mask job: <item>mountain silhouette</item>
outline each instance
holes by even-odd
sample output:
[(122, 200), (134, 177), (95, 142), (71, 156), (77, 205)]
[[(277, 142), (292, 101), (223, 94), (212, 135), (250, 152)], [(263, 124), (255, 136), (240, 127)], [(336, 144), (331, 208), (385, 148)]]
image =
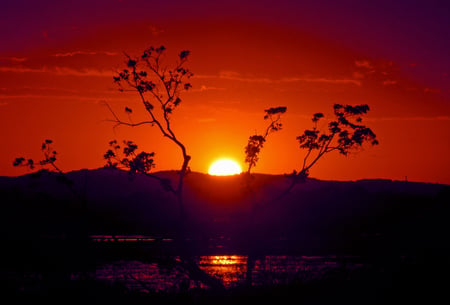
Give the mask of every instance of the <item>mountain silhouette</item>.
[[(189, 223), (189, 236), (207, 240), (217, 236), (227, 237), (237, 249), (246, 244), (247, 232), (252, 228), (265, 251), (273, 252), (294, 251), (304, 253), (340, 253), (365, 254), (372, 252), (395, 251), (401, 253), (416, 252), (424, 248), (440, 249), (444, 247), (445, 233), (449, 231), (448, 221), (450, 189), (449, 185), (385, 180), (366, 180), (342, 182), (310, 179), (299, 185), (277, 202), (271, 201), (289, 185), (290, 181), (288, 176), (254, 174), (251, 191), (246, 186), (243, 175), (221, 177), (192, 172), (186, 178), (185, 200)], [(164, 191), (158, 180), (142, 175), (132, 175), (121, 170), (105, 169), (75, 171), (65, 174), (71, 183), (70, 188), (56, 179), (58, 174), (46, 172), (15, 177), (0, 177), (0, 198), (2, 202), (1, 225), (2, 234), (6, 240), (28, 240), (32, 236), (68, 237), (79, 229), (82, 212), (80, 198), (86, 199), (88, 212), (88, 230), (90, 235), (121, 234), (139, 234), (170, 237), (176, 236), (178, 213), (176, 198), (169, 192)], [(175, 181), (177, 175), (175, 171), (155, 173), (158, 177)], [(256, 202), (262, 206), (252, 215), (252, 205)], [(77, 197), (71, 189), (78, 193)]]

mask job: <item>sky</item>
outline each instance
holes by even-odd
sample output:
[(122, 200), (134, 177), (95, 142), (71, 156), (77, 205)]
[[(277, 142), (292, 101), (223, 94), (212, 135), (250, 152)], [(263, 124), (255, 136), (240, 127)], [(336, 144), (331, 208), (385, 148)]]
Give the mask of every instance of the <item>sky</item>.
[(390, 179), (450, 184), (450, 48), (450, 4), (446, 1), (331, 1), (178, 1), (108, 0), (94, 1), (19, 1), (0, 3), (0, 156), (0, 175), (15, 176), (27, 173), (26, 169), (13, 168), (12, 161), (17, 157), (39, 159), (42, 140), (52, 139), (58, 154), (58, 165), (65, 171), (102, 167), (109, 140), (133, 140), (142, 149), (155, 152), (156, 170), (179, 169), (182, 160), (178, 148), (149, 126), (137, 128), (113, 127), (106, 102), (125, 119), (124, 106), (133, 108), (133, 120), (145, 119), (145, 113), (136, 94), (118, 91), (112, 77), (125, 63), (124, 53), (138, 56), (146, 47), (164, 45), (167, 49), (167, 64), (171, 63), (182, 49), (192, 51), (187, 65), (194, 74), (191, 90), (183, 94), (183, 102), (172, 116), (173, 129), (192, 157), (191, 170), (206, 173), (212, 161), (221, 158), (232, 158), (244, 166), (244, 148), (250, 135), (265, 132), (264, 109), (276, 106), (286, 106), (288, 110), (283, 117), (283, 129), (268, 138), (254, 172), (282, 175), (300, 167), (305, 152), (299, 149), (296, 137), (311, 126), (311, 114), (319, 112), (331, 117), (333, 104), (368, 104), (371, 110), (363, 122), (377, 134), (380, 144), (375, 147), (367, 146), (346, 157), (336, 154), (326, 156), (309, 172), (312, 177), (329, 180)]

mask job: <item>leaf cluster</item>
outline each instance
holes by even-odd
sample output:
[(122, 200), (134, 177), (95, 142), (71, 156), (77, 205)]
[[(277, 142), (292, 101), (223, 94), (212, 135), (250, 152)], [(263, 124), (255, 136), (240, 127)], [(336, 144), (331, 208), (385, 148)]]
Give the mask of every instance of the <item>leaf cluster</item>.
[(263, 146), (267, 139), (268, 135), (274, 132), (278, 131), (282, 129), (281, 116), (283, 114), (287, 111), (287, 107), (283, 106), (279, 106), (263, 110), (265, 111), (264, 120), (268, 120), (269, 124), (266, 129), (265, 133), (262, 135), (258, 135), (256, 134), (249, 137), (248, 142), (245, 148), (245, 162), (249, 164), (248, 172), (256, 165), (259, 159), (259, 154)]
[(49, 139), (47, 139), (42, 143), (41, 147), (41, 151), (42, 151), (44, 155), (44, 159), (41, 160), (37, 162), (32, 159), (26, 159), (22, 157), (16, 158), (13, 162), (13, 166), (16, 167), (23, 166), (27, 167), (32, 170), (35, 169), (36, 164), (38, 164), (42, 167), (45, 167), (47, 165), (51, 165), (59, 172), (61, 171), (56, 167), (55, 163), (57, 159), (57, 153), (56, 151), (52, 149), (51, 145), (53, 141)]
[(125, 168), (129, 170), (131, 174), (142, 173), (147, 174), (155, 167), (154, 160), (155, 152), (148, 153), (144, 151), (137, 152), (138, 146), (134, 142), (130, 141), (123, 141), (123, 146), (119, 145), (115, 139), (109, 142), (110, 149), (104, 154), (104, 158), (107, 162), (105, 167), (112, 168)]
[(265, 137), (264, 137), (260, 135), (253, 135), (249, 137), (249, 138), (247, 146), (245, 147), (245, 151), (246, 157), (244, 162), (249, 163), (249, 167), (254, 167), (259, 159), (259, 157), (258, 156), (262, 148), (265, 141), (266, 141)]
[[(126, 68), (117, 73), (113, 78), (114, 82), (119, 85), (119, 90), (122, 91), (130, 89), (138, 92), (147, 111), (152, 112), (155, 108), (155, 101), (164, 113), (165, 120), (179, 106), (182, 101), (180, 97), (180, 92), (189, 90), (192, 86), (189, 80), (193, 75), (184, 65), (188, 59), (190, 51), (185, 50), (180, 52), (176, 63), (172, 69), (162, 65), (166, 50), (164, 46), (156, 48), (152, 46), (143, 51), (139, 57), (132, 57), (126, 54), (125, 55), (127, 59), (125, 63)], [(127, 107), (125, 112), (132, 113), (131, 109)]]
[(57, 158), (57, 151), (52, 148), (53, 141), (47, 138), (41, 145), (41, 150), (44, 156), (42, 160), (36, 162), (32, 158), (26, 159), (22, 157), (16, 158), (13, 162), (13, 167), (18, 167), (22, 166), (27, 167), (31, 170), (35, 169), (37, 164), (40, 166), (40, 170), (32, 174), (32, 177), (36, 178), (40, 177), (42, 173), (47, 172), (53, 171), (58, 173), (56, 180), (60, 183), (64, 184), (71, 187), (73, 183), (63, 172), (56, 164)]
[(314, 114), (312, 119), (313, 125), (313, 129), (306, 129), (303, 134), (297, 137), (301, 149), (305, 149), (309, 151), (316, 150), (321, 154), (337, 150), (341, 155), (346, 155), (354, 149), (361, 147), (363, 143), (368, 142), (373, 145), (377, 145), (378, 141), (374, 132), (369, 128), (362, 124), (362, 116), (366, 114), (369, 110), (369, 106), (364, 104), (355, 106), (336, 104), (333, 106), (335, 119), (329, 122), (327, 130), (323, 131), (319, 130), (318, 123), (325, 116), (321, 113)]

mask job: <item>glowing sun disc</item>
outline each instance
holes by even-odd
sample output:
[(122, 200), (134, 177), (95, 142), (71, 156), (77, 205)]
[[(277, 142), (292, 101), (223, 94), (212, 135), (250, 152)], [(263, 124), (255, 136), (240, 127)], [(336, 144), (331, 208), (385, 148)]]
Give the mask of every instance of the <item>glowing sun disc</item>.
[(209, 168), (208, 172), (210, 175), (223, 176), (240, 174), (242, 170), (241, 169), (240, 165), (236, 162), (232, 160), (228, 159), (220, 159), (222, 160), (215, 161)]

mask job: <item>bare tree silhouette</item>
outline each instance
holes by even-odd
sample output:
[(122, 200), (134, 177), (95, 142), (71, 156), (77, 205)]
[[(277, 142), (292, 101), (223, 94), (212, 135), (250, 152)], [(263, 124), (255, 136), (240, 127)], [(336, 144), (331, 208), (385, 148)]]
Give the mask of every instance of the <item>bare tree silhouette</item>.
[(186, 146), (178, 137), (172, 127), (171, 116), (182, 102), (181, 94), (192, 87), (189, 80), (193, 75), (185, 66), (190, 52), (186, 50), (180, 52), (174, 65), (170, 67), (165, 65), (164, 60), (166, 49), (163, 45), (157, 48), (149, 47), (138, 57), (133, 57), (126, 54), (126, 67), (114, 77), (114, 82), (119, 85), (119, 91), (132, 91), (136, 92), (144, 110), (148, 115), (148, 120), (141, 121), (136, 123), (131, 120), (133, 110), (126, 106), (124, 110), (129, 120), (121, 120), (110, 105), (106, 104), (113, 117), (110, 121), (115, 123), (114, 128), (121, 125), (133, 127), (144, 125), (149, 125), (157, 128), (163, 137), (169, 139), (180, 151), (183, 161), (178, 172), (177, 182), (173, 186), (171, 181), (154, 175), (151, 171), (154, 166), (154, 152), (149, 153), (143, 152), (137, 153), (137, 145), (130, 141), (124, 141), (123, 148), (114, 140), (109, 143), (111, 147), (104, 155), (108, 167), (123, 167), (128, 169), (133, 173), (140, 173), (159, 180), (165, 190), (173, 193), (176, 197), (178, 203), (180, 220), (178, 230), (179, 238), (178, 242), (181, 246), (181, 260), (176, 262), (190, 274), (191, 278), (197, 279), (212, 287), (222, 289), (224, 285), (221, 281), (201, 270), (196, 262), (190, 254), (189, 247), (186, 243), (187, 220), (188, 216), (185, 209), (183, 196), (184, 180), (189, 171), (189, 164), (191, 157), (187, 152)]
[[(121, 120), (108, 103), (107, 106), (113, 117), (111, 121), (115, 123), (115, 127), (122, 125), (134, 127), (144, 125), (154, 126), (160, 131), (162, 136), (169, 139), (180, 151), (183, 161), (178, 172), (178, 180), (175, 186), (169, 185), (167, 180), (161, 180), (167, 190), (173, 192), (176, 196), (179, 208), (180, 222), (185, 222), (187, 217), (183, 200), (183, 193), (184, 179), (189, 170), (189, 164), (191, 157), (187, 152), (186, 147), (173, 130), (171, 122), (171, 116), (173, 112), (182, 102), (181, 93), (188, 90), (192, 87), (189, 81), (193, 74), (184, 66), (188, 59), (190, 52), (186, 50), (181, 51), (175, 64), (170, 69), (164, 62), (166, 49), (163, 45), (157, 48), (152, 46), (143, 51), (139, 57), (135, 57), (125, 54), (127, 66), (114, 77), (114, 82), (118, 84), (120, 91), (132, 91), (136, 92), (144, 110), (147, 112), (149, 119), (135, 123), (130, 119), (133, 111), (130, 107), (124, 107), (129, 121)], [(131, 171), (144, 173), (151, 176), (150, 171), (153, 166), (154, 153), (142, 152), (138, 155), (134, 155), (137, 147), (131, 142), (125, 142), (126, 146), (123, 152), (126, 158), (122, 159), (116, 164), (128, 167)], [(117, 156), (115, 150), (110, 150), (104, 155), (108, 162)], [(118, 146), (113, 141), (109, 145)]]

